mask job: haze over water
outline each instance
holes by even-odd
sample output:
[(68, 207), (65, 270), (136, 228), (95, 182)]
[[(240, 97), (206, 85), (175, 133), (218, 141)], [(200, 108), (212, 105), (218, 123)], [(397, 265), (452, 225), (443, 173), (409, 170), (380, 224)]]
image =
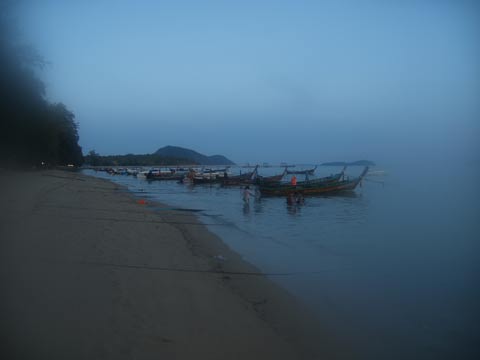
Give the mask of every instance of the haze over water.
[[(244, 207), (240, 189), (215, 186), (187, 186), (169, 182), (147, 182), (124, 176), (112, 176), (101, 173), (95, 174), (126, 185), (139, 196), (190, 209), (202, 209), (202, 220), (231, 247), (266, 273), (292, 273), (291, 275), (271, 276), (272, 280), (289, 290), (315, 311), (327, 328), (353, 349), (360, 359), (384, 358), (395, 359), (417, 358), (426, 359), (474, 358), (478, 352), (479, 319), (477, 310), (480, 297), (478, 286), (478, 235), (480, 227), (477, 221), (479, 212), (477, 183), (479, 179), (478, 172), (464, 166), (442, 167), (433, 173), (418, 169), (386, 167), (387, 177), (371, 177), (353, 193), (324, 197), (307, 197), (303, 206), (288, 206), (284, 198), (261, 198)], [(340, 169), (320, 167), (317, 171), (319, 177), (336, 172)], [(362, 168), (351, 167), (347, 173), (355, 176)], [(281, 172), (281, 169), (267, 169), (271, 172)]]

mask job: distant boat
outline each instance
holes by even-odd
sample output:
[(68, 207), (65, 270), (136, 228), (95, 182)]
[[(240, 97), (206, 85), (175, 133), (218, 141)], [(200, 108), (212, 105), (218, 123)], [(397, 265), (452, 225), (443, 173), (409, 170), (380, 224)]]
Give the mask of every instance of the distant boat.
[(181, 180), (184, 176), (185, 174), (181, 172), (177, 172), (169, 170), (150, 170), (147, 172), (141, 174), (144, 175), (147, 180)]
[(291, 171), (287, 170), (287, 174), (300, 174), (309, 175), (313, 175), (317, 167), (316, 165), (314, 168), (305, 170), (293, 170)]
[(126, 169), (127, 175), (137, 176), (138, 172), (138, 169), (132, 169), (128, 168)]
[(207, 173), (222, 173), (227, 172), (230, 167), (228, 165), (228, 167), (216, 169), (214, 168), (208, 168), (203, 170), (202, 172), (206, 174)]
[(276, 185), (260, 185), (259, 189), (262, 195), (271, 196), (285, 196), (290, 194), (315, 195), (339, 192), (349, 190), (354, 190), (369, 170), (367, 166), (358, 178), (351, 180), (343, 180), (343, 171), (340, 173), (330, 177), (297, 183), (297, 185), (286, 184)]
[(189, 171), (191, 169), (182, 167), (178, 167), (176, 168), (170, 168), (170, 171), (173, 172), (183, 172), (185, 173)]
[(221, 183), (224, 178), (228, 177), (227, 171), (229, 167), (224, 168), (220, 169), (213, 170), (215, 169), (203, 169), (199, 172), (192, 170), (184, 177), (190, 180), (183, 182), (191, 182), (194, 184), (208, 184)]
[(200, 174), (194, 175), (191, 179), (194, 185), (195, 184), (211, 184), (218, 183), (222, 182), (222, 181), (224, 177), (223, 173), (202, 173), (204, 174)]
[(112, 175), (127, 175), (127, 169), (123, 168), (111, 168), (107, 170), (108, 173)]

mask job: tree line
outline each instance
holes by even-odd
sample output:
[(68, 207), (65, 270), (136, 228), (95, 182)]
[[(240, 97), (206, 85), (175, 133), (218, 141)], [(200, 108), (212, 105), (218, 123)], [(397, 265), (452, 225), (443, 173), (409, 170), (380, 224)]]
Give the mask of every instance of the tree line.
[(85, 164), (93, 166), (100, 166), (104, 167), (113, 166), (154, 166), (177, 165), (195, 165), (192, 160), (173, 157), (169, 157), (153, 154), (144, 154), (138, 155), (134, 154), (120, 155), (115, 155), (101, 156), (93, 150), (84, 157)]
[(72, 164), (78, 166), (83, 163), (82, 149), (79, 145), (78, 124), (73, 113), (62, 103), (51, 103), (46, 98), (45, 84), (39, 79), (38, 73), (45, 65), (44, 61), (32, 47), (24, 45), (16, 33), (14, 22), (14, 12), (10, 1), (0, 1), (0, 161), (2, 166), (51, 166)]

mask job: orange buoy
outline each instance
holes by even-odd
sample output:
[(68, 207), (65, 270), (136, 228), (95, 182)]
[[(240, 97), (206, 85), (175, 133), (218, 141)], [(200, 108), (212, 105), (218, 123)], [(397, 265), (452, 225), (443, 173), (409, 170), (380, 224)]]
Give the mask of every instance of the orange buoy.
[(142, 199), (141, 199), (137, 201), (138, 204), (145, 205), (147, 203), (146, 200)]

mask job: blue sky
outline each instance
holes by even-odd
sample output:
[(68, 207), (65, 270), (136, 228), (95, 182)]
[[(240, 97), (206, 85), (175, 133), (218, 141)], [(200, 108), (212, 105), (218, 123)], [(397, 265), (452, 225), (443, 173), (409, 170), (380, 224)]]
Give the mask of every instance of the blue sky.
[(185, 146), (209, 154), (221, 153), (239, 162), (271, 161), (316, 162), (368, 158), (382, 162), (418, 158), (418, 152), (427, 156), (460, 157), (475, 151), (479, 130), (479, 8), (474, 1), (132, 1), (72, 2), (47, 0), (26, 2), (22, 18), (24, 33), (51, 64), (41, 75), (46, 81), (50, 100), (63, 102), (74, 111), (80, 124), (81, 143), (85, 152), (94, 149), (103, 154), (147, 153), (167, 144)]

